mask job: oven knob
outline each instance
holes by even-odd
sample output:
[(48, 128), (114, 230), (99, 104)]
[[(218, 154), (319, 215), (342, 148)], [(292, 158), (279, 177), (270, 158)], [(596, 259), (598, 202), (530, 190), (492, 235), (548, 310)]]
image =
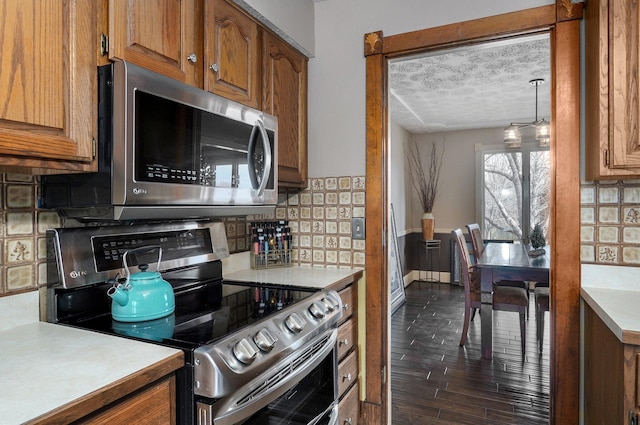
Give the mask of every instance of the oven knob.
[(328, 312), (333, 312), (335, 309), (335, 307), (333, 303), (325, 297), (324, 296), (321, 300), (321, 302), (325, 307)]
[(339, 307), (339, 301), (335, 298), (339, 297), (337, 294), (330, 292), (326, 294), (324, 300), (325, 298), (326, 302), (332, 305), (334, 309), (338, 309)]
[(277, 337), (275, 339), (267, 329), (263, 328), (258, 332), (254, 335), (253, 339), (255, 343), (259, 349), (265, 352), (270, 352), (274, 347), (277, 341)]
[(233, 350), (234, 356), (241, 362), (245, 364), (251, 364), (256, 358), (258, 353), (250, 343), (249, 338), (243, 338), (234, 345)]
[(295, 312), (294, 312), (285, 319), (285, 324), (288, 329), (293, 332), (297, 333), (301, 332), (306, 324), (306, 321)]
[(320, 302), (316, 301), (311, 304), (309, 308), (309, 311), (313, 317), (317, 319), (321, 319), (325, 317), (326, 316), (327, 310), (324, 305)]

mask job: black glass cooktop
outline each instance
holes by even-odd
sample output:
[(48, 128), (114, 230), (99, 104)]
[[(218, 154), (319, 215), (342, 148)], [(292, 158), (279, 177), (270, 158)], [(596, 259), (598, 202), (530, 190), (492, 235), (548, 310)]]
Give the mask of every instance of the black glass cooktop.
[[(165, 317), (149, 321), (133, 322), (120, 322), (112, 319), (110, 313), (110, 302), (108, 298), (92, 307), (93, 311), (70, 315), (61, 322), (82, 328), (156, 342), (182, 349), (192, 349), (204, 344), (213, 343), (218, 339), (281, 310), (286, 307), (311, 295), (314, 291), (300, 288), (292, 289), (277, 287), (253, 286), (215, 282), (201, 285), (176, 293), (176, 311)], [(92, 300), (99, 298), (96, 294), (105, 292), (107, 288), (93, 288)], [(73, 295), (78, 295), (77, 290)]]

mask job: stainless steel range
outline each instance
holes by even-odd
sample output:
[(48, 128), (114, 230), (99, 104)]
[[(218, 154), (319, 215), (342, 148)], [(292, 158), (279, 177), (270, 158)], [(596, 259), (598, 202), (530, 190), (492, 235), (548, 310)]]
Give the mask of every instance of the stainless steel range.
[[(175, 223), (57, 229), (48, 231), (48, 287), (46, 300), (48, 321), (179, 348), (185, 352), (185, 366), (177, 372), (177, 424), (334, 424), (337, 420), (337, 324), (342, 315), (341, 299), (336, 292), (277, 285), (251, 285), (223, 281), (221, 259), (229, 255), (223, 224), (216, 222), (181, 222)], [(122, 258), (126, 251), (128, 268), (139, 266), (142, 271), (157, 267), (163, 278), (171, 284), (175, 298), (175, 312), (153, 320), (116, 321), (111, 314), (111, 300), (107, 292), (114, 286), (125, 285)], [(156, 264), (141, 247), (159, 246), (163, 257)]]

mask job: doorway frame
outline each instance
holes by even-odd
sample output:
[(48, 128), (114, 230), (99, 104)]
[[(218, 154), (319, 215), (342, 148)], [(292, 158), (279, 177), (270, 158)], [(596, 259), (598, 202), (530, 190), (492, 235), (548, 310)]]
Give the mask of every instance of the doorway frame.
[(550, 244), (553, 248), (551, 253), (550, 364), (550, 424), (579, 423), (579, 363), (575, 360), (580, 358), (580, 251), (580, 20), (582, 16), (582, 5), (563, 0), (557, 0), (556, 4), (386, 37), (380, 31), (364, 34), (364, 54), (366, 61), (366, 203), (368, 236), (366, 240), (366, 355), (364, 399), (360, 407), (364, 424), (387, 423), (391, 416), (389, 349), (390, 330), (387, 233), (388, 229), (388, 162), (389, 158), (388, 135), (388, 60), (417, 53), (544, 31), (549, 33), (551, 48), (551, 181)]

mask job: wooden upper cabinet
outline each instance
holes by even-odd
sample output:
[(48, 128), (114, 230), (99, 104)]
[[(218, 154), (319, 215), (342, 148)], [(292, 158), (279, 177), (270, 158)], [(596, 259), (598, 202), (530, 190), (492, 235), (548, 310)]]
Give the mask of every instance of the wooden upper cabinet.
[(203, 75), (202, 39), (203, 35), (201, 1), (195, 0), (109, 0), (109, 58), (125, 60), (180, 81), (201, 88)]
[(306, 57), (295, 50), (277, 37), (265, 31), (263, 38), (263, 111), (278, 117), (278, 174), (279, 186), (284, 187), (304, 188), (307, 184), (307, 71), (308, 61)]
[(5, 1), (0, 8), (0, 96), (0, 166), (1, 170), (37, 173), (46, 170), (91, 170), (93, 157), (93, 142), (96, 132), (97, 81), (95, 67), (96, 15), (96, 2), (92, 0), (59, 1), (41, 0), (21, 0), (17, 1)]
[(594, 0), (586, 3), (585, 18), (586, 65), (585, 78), (586, 88), (585, 111), (587, 156), (586, 167), (586, 179), (637, 177), (640, 173), (640, 83), (640, 70), (638, 46), (640, 42), (640, 17), (637, 3), (624, 0)]
[(205, 0), (205, 9), (204, 20), (205, 28), (204, 45), (205, 67), (204, 88), (209, 91), (254, 108), (259, 108), (260, 78), (259, 80), (261, 66), (259, 52), (260, 43), (258, 25), (252, 18), (239, 9), (223, 0)]

